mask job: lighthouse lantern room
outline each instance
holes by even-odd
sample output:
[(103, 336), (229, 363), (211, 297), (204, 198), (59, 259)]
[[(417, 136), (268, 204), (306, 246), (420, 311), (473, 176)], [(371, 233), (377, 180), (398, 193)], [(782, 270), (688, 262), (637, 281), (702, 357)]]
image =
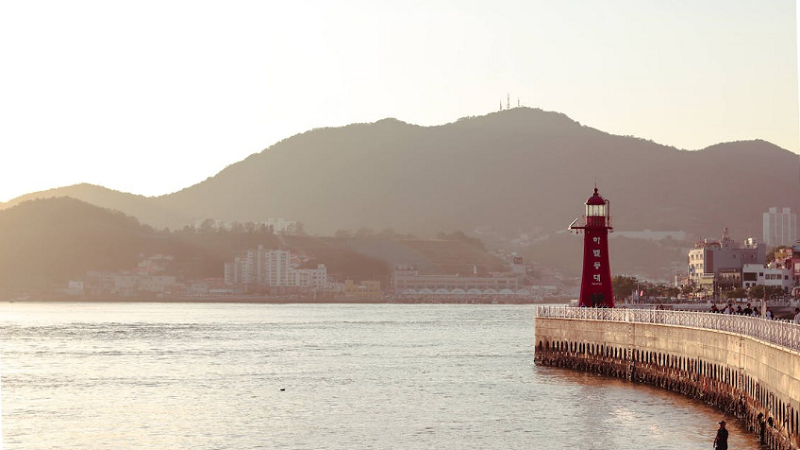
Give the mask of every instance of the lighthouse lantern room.
[(569, 229), (584, 233), (584, 252), (579, 306), (586, 307), (614, 307), (614, 301), (608, 251), (608, 234), (611, 229), (610, 202), (602, 197), (595, 186), (593, 195), (586, 202), (583, 223), (579, 224), (577, 218)]

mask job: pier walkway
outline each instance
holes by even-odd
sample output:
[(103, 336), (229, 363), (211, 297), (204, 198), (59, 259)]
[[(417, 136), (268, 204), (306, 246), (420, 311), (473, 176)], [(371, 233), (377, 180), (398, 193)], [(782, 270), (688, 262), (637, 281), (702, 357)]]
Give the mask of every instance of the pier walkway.
[(537, 308), (535, 321), (536, 347), (535, 361), (538, 365), (571, 368), (659, 386), (699, 399), (743, 420), (756, 433), (763, 432), (763, 442), (770, 449), (800, 449), (800, 324), (743, 316), (683, 311), (542, 306)]
[(536, 317), (565, 319), (598, 320), (679, 326), (727, 332), (743, 335), (788, 348), (800, 352), (800, 325), (789, 321), (773, 320), (756, 317), (715, 313), (709, 313), (648, 309), (592, 308), (584, 308), (557, 306), (542, 306), (537, 308)]

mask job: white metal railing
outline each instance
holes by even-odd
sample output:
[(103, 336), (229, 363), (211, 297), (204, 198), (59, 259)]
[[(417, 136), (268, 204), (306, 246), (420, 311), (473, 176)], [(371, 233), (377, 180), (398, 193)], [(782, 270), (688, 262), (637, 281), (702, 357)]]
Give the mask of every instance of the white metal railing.
[(557, 306), (539, 306), (536, 310), (536, 317), (566, 319), (598, 320), (682, 326), (728, 332), (744, 335), (794, 350), (800, 352), (800, 325), (788, 321), (772, 320), (755, 317), (714, 313), (644, 309), (596, 308)]

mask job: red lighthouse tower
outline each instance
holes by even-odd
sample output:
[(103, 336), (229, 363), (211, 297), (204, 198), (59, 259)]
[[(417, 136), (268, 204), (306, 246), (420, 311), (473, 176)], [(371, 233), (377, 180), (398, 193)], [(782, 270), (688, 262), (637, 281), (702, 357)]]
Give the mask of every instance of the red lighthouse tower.
[(599, 195), (596, 186), (593, 195), (588, 199), (585, 205), (585, 214), (583, 218), (583, 224), (576, 225), (577, 218), (569, 228), (573, 230), (584, 230), (584, 251), (582, 277), (579, 306), (596, 307), (614, 307), (614, 301), (612, 288), (608, 250), (608, 233), (611, 229), (610, 202)]

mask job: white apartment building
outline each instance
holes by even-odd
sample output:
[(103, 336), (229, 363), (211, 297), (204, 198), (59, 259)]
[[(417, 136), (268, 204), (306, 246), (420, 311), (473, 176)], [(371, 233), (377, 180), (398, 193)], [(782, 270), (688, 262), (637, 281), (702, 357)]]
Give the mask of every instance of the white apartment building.
[(318, 264), (317, 269), (295, 269), (290, 271), (293, 277), (293, 284), (298, 287), (306, 289), (324, 290), (327, 285), (327, 273), (326, 266), (322, 264)]
[(294, 287), (324, 289), (327, 282), (327, 271), (325, 266), (321, 264), (315, 269), (294, 269), (291, 265), (291, 255), (289, 251), (281, 250), (268, 250), (260, 246), (256, 249), (249, 250), (235, 257), (233, 261), (225, 263), (225, 285), (252, 285), (274, 287)]
[(797, 239), (797, 218), (796, 214), (791, 213), (790, 208), (786, 207), (779, 212), (777, 207), (771, 207), (767, 212), (763, 213), (763, 237), (766, 244), (770, 248), (782, 245), (790, 246), (794, 244)]
[(747, 288), (760, 285), (767, 286), (780, 286), (787, 292), (792, 289), (793, 283), (793, 278), (791, 269), (775, 268), (766, 267), (760, 264), (744, 264), (742, 271), (742, 287)]
[(290, 281), (290, 252), (283, 250), (266, 250), (261, 245), (256, 249), (248, 250), (240, 255), (235, 257), (233, 262), (225, 262), (225, 284), (230, 285), (255, 285), (279, 287), (292, 285)]

